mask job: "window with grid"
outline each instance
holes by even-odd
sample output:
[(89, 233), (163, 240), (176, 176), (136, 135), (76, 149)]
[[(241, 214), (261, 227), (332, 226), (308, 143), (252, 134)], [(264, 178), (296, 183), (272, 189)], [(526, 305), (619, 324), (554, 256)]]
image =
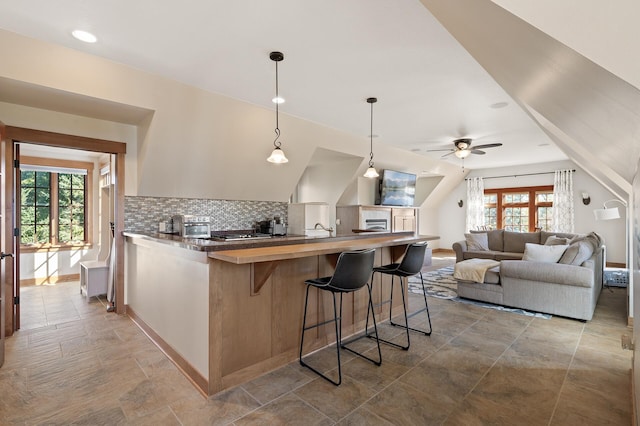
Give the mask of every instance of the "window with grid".
[(529, 228), (529, 193), (506, 193), (502, 195), (503, 201), (503, 229), (518, 232), (528, 232)]
[(497, 211), (497, 194), (487, 194), (485, 191), (484, 202), (485, 206), (484, 211), (485, 225), (491, 229), (497, 229), (498, 225), (497, 218), (498, 218)]
[(58, 242), (64, 242), (85, 241), (85, 175), (73, 174), (58, 174)]
[(46, 172), (24, 171), (21, 174), (21, 199), (20, 218), (21, 244), (49, 243), (51, 239), (51, 206), (50, 173)]
[(493, 229), (503, 229), (518, 232), (532, 232), (538, 229), (552, 231), (553, 186), (539, 186), (535, 187), (493, 189), (485, 189), (485, 223)]
[(546, 231), (553, 231), (553, 192), (536, 192), (536, 207), (537, 219), (538, 227)]
[[(26, 157), (36, 165), (27, 163), (20, 166), (19, 179), (20, 208), (18, 220), (20, 232), (20, 245), (30, 250), (42, 248), (86, 245), (90, 243), (88, 236), (89, 219), (87, 215), (90, 194), (88, 181), (93, 167), (92, 163), (44, 159), (33, 157)], [(75, 167), (60, 167), (61, 164)], [(86, 168), (77, 168), (78, 164)]]

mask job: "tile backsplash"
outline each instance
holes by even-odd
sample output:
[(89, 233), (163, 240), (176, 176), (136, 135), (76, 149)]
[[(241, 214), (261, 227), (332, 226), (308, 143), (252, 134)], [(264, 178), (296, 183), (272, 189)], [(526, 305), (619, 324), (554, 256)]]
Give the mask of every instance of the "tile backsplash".
[(247, 201), (175, 198), (129, 196), (125, 196), (125, 230), (132, 231), (157, 232), (159, 221), (166, 220), (176, 214), (187, 214), (211, 217), (211, 230), (244, 230), (253, 229), (255, 222), (271, 219), (275, 216), (286, 219), (288, 202), (258, 201)]

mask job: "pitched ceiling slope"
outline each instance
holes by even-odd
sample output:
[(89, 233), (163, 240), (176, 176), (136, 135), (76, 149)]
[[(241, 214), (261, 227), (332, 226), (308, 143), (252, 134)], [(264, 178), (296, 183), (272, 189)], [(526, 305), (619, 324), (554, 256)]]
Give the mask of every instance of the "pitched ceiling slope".
[(578, 0), (568, 1), (546, 0), (492, 0), (497, 4), (531, 24), (631, 84), (640, 89), (640, 61), (636, 55), (629, 52), (640, 52), (640, 27), (637, 23), (640, 16), (640, 2), (636, 0), (617, 0), (613, 2), (605, 2), (601, 0)]
[[(589, 173), (604, 184), (618, 184), (614, 191), (630, 192), (630, 183), (636, 171), (636, 164), (640, 154), (640, 91), (633, 86), (519, 18), (488, 0), (420, 0), (424, 5), (509, 94), (527, 110), (547, 134), (553, 134), (555, 142), (570, 158), (591, 159), (580, 165)], [(530, 148), (523, 145), (523, 151)]]

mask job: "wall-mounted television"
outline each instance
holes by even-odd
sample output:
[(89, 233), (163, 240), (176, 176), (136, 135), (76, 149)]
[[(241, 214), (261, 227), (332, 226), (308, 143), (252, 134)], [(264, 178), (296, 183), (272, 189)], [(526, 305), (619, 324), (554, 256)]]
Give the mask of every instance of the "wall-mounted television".
[(376, 204), (394, 206), (408, 206), (413, 207), (415, 196), (416, 174), (412, 174), (390, 170), (383, 170), (380, 180), (379, 202)]

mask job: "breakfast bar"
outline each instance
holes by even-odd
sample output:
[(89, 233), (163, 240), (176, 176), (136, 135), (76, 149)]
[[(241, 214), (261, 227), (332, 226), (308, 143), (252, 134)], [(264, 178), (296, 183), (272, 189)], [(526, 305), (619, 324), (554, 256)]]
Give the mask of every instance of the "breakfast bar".
[[(201, 242), (158, 235), (127, 232), (126, 304), (128, 314), (205, 395), (211, 395), (252, 379), (297, 359), (302, 325), (305, 280), (332, 274), (339, 254), (344, 251), (371, 248), (376, 248), (375, 266), (390, 263), (401, 258), (407, 245), (413, 242), (435, 240), (437, 236), (418, 236), (413, 233), (380, 233), (328, 238), (309, 238), (293, 236), (265, 241), (218, 243), (206, 240)], [(345, 297), (342, 330), (344, 338), (363, 330), (366, 316), (367, 297), (357, 292)], [(331, 344), (335, 338), (330, 327), (319, 328), (313, 337), (305, 338), (305, 354)], [(314, 293), (309, 314), (315, 322), (323, 321), (330, 305), (318, 293)], [(380, 302), (382, 294), (389, 295), (390, 280), (377, 274), (373, 297)], [(375, 313), (379, 322), (388, 318), (388, 308)]]

